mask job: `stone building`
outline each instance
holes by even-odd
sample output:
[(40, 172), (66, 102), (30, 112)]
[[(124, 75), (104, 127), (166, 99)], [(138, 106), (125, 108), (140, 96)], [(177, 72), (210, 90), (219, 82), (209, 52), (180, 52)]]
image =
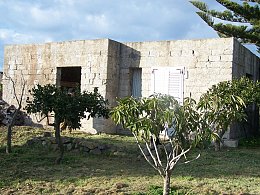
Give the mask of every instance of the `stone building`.
[[(182, 102), (185, 96), (191, 96), (196, 99), (211, 86), (221, 81), (243, 76), (247, 76), (253, 79), (258, 79), (259, 75), (259, 58), (252, 53), (233, 38), (219, 38), (215, 39), (189, 40), (166, 41), (136, 42), (121, 43), (108, 39), (57, 42), (41, 44), (17, 45), (9, 45), (5, 46), (4, 55), (4, 73), (14, 78), (19, 79), (22, 75), (27, 82), (26, 91), (30, 89), (37, 84), (55, 84), (70, 87), (80, 84), (81, 90), (93, 91), (94, 87), (98, 87), (101, 94), (110, 101), (110, 105), (114, 106), (117, 97), (134, 96), (148, 96), (156, 92), (164, 93), (172, 95)], [(92, 133), (104, 132), (111, 133), (120, 133), (110, 120), (96, 118), (88, 121), (83, 119), (82, 124), (82, 129)], [(4, 84), (3, 99), (14, 104), (13, 93), (11, 83), (4, 79)], [(29, 95), (27, 92), (23, 99), (26, 99)], [(35, 115), (31, 117), (36, 121)]]

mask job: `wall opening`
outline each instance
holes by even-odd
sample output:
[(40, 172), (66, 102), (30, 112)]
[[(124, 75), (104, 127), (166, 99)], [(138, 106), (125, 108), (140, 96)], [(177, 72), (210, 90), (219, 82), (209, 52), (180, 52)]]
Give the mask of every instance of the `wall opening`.
[(57, 70), (57, 78), (56, 82), (57, 86), (63, 87), (66, 88), (76, 88), (78, 85), (80, 88), (81, 78), (81, 67), (58, 67)]
[(134, 98), (142, 97), (142, 69), (140, 68), (132, 68), (130, 69), (131, 79), (131, 96), (136, 97)]

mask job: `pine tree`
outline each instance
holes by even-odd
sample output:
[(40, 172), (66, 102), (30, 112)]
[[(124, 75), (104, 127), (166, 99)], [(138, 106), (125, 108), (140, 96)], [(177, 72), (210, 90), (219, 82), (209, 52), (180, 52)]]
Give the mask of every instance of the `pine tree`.
[[(220, 4), (224, 6), (228, 10), (222, 11), (210, 10), (205, 2), (197, 1), (189, 1), (200, 10), (197, 14), (210, 26), (217, 32), (220, 37), (235, 37), (242, 43), (247, 43), (256, 45), (260, 54), (260, 10), (259, 8), (260, 0), (240, 0), (244, 2), (242, 4), (229, 0), (215, 0)], [(216, 20), (220, 22), (216, 22)]]

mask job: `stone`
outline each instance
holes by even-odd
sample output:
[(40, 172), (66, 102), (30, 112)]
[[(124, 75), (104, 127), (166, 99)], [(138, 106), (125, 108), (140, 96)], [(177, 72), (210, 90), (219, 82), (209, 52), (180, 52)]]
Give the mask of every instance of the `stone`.
[(70, 151), (74, 148), (73, 147), (72, 143), (68, 143), (70, 144), (66, 144), (66, 147), (68, 151)]
[(89, 154), (90, 152), (90, 154), (99, 155), (101, 154), (101, 150), (97, 148), (93, 148), (95, 149), (90, 150)]
[(38, 138), (36, 137), (30, 140), (27, 140), (26, 145), (31, 146), (35, 144), (40, 144), (41, 142), (42, 141)]
[(114, 186), (116, 189), (121, 189), (129, 186), (129, 185), (125, 183), (122, 183), (118, 182), (120, 183), (115, 183)]
[(233, 140), (229, 139), (231, 140), (224, 140), (224, 146), (228, 147), (237, 148), (238, 146), (238, 140)]
[(50, 132), (44, 132), (43, 137), (52, 137), (52, 133)]
[(42, 144), (43, 146), (47, 146), (47, 142), (46, 141), (42, 141)]
[(82, 146), (84, 147), (80, 147), (80, 151), (89, 152), (91, 150), (87, 147)]
[(62, 141), (64, 145), (65, 144), (72, 143), (72, 139), (69, 137), (62, 137)]
[(91, 142), (87, 141), (82, 141), (81, 140), (80, 145), (88, 148), (91, 150), (92, 150), (98, 147), (97, 145)]
[(98, 149), (103, 150), (107, 149), (107, 146), (105, 145), (100, 145), (99, 144)]
[(53, 144), (57, 143), (56, 142), (56, 138), (54, 137), (48, 137), (48, 140)]
[(60, 148), (58, 148), (58, 144), (51, 144), (51, 146), (52, 150), (56, 151)]

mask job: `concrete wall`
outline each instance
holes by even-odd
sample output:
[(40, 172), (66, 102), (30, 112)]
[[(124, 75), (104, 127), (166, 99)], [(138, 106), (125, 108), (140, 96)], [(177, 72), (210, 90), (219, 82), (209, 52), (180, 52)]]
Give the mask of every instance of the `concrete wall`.
[[(243, 76), (246, 76), (254, 80), (254, 81), (259, 80), (260, 60), (259, 58), (246, 48), (239, 42), (235, 39), (234, 40), (234, 44), (233, 46), (234, 50), (233, 55), (233, 59), (232, 74), (233, 78), (239, 78)], [(235, 124), (231, 127), (230, 132), (228, 132), (227, 137), (229, 139), (237, 139), (246, 136), (250, 136), (259, 134), (259, 108), (256, 107), (256, 105), (250, 105), (247, 109), (248, 118), (247, 122), (239, 125)]]
[(151, 87), (152, 67), (185, 67), (186, 73), (184, 83), (184, 97), (188, 96), (191, 94), (193, 98), (198, 99), (203, 92), (213, 85), (221, 81), (232, 79), (233, 43), (233, 38), (228, 38), (226, 39), (214, 39), (192, 40), (165, 41), (151, 42), (144, 42), (124, 43), (121, 48), (121, 56), (119, 96), (122, 97), (130, 95), (129, 83), (131, 78), (129, 68), (137, 67), (142, 68), (142, 92), (143, 96), (147, 96), (151, 95)]
[[(111, 84), (111, 79), (107, 81), (108, 59), (108, 47), (109, 43), (108, 39), (102, 39), (100, 40), (74, 41), (41, 44), (25, 45), (11, 45), (5, 46), (4, 69), (4, 73), (17, 81), (17, 92), (20, 96), (20, 81), (21, 75), (27, 82), (26, 91), (23, 102), (25, 103), (26, 98), (30, 96), (28, 90), (35, 86), (37, 84), (45, 85), (46, 84), (55, 84), (56, 82), (57, 67), (82, 67), (81, 72), (81, 89), (84, 90), (93, 91), (94, 87), (98, 87), (101, 94), (105, 97), (110, 96), (106, 86)], [(96, 133), (105, 129), (105, 122), (103, 121), (101, 126), (99, 120), (90, 119), (89, 121), (83, 120), (82, 122), (83, 126), (82, 130), (87, 130), (92, 133)], [(16, 105), (15, 98), (14, 100), (12, 85), (8, 80), (4, 80), (3, 99), (9, 102), (8, 103)], [(93, 126), (98, 126), (97, 128), (93, 128)]]
[[(184, 97), (191, 95), (193, 98), (197, 99), (212, 85), (225, 80), (230, 80), (235, 77), (250, 75), (256, 80), (259, 75), (259, 59), (233, 38), (226, 38), (222, 39), (185, 40), (171, 41), (137, 42), (121, 43), (107, 39), (79, 41), (70, 41), (55, 43), (24, 45), (9, 45), (5, 47), (4, 62), (4, 73), (17, 81), (17, 91), (19, 96), (20, 90), (19, 83), (22, 75), (27, 82), (26, 91), (24, 98), (24, 102), (29, 95), (27, 91), (37, 84), (56, 84), (57, 80), (57, 67), (81, 67), (81, 90), (93, 91), (94, 87), (98, 87), (101, 94), (109, 100), (111, 106), (115, 105), (117, 97), (123, 97), (131, 95), (131, 72), (133, 68), (142, 68), (142, 96), (148, 96), (152, 94), (151, 84), (152, 76), (152, 69), (158, 67), (181, 67), (185, 69), (184, 90)], [(82, 129), (92, 133), (104, 132), (115, 133), (116, 129), (111, 121), (99, 118), (87, 120), (82, 120)], [(3, 99), (7, 101), (11, 104), (15, 104), (11, 82), (4, 80)]]

